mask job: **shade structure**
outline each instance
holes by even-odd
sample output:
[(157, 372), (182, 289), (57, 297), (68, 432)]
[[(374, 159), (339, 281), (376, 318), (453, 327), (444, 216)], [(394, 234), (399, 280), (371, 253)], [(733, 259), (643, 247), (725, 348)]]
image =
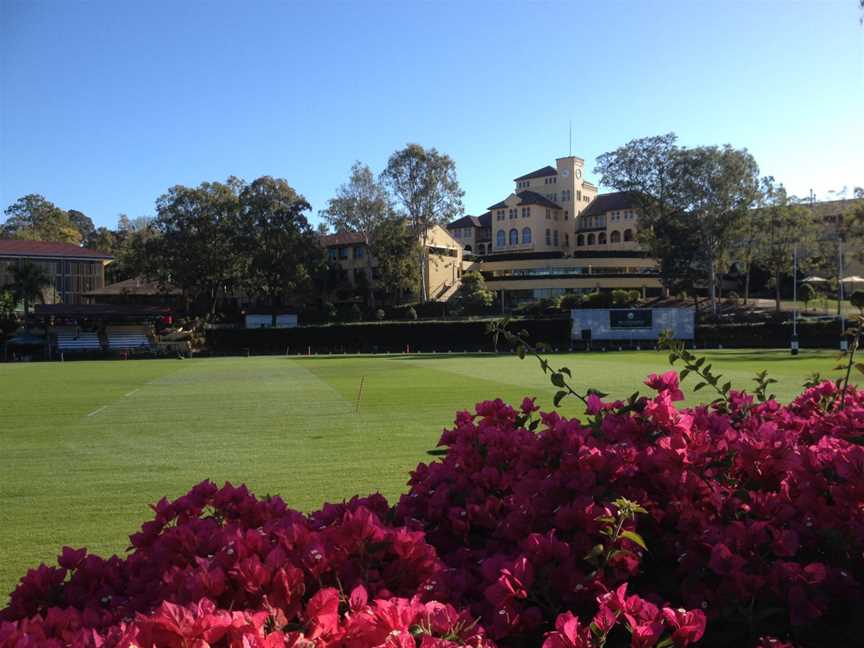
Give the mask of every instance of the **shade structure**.
[(816, 276), (808, 276), (802, 280), (802, 283), (824, 283), (829, 281), (828, 279)]
[(841, 283), (864, 283), (864, 277), (856, 275), (852, 275), (840, 279)]

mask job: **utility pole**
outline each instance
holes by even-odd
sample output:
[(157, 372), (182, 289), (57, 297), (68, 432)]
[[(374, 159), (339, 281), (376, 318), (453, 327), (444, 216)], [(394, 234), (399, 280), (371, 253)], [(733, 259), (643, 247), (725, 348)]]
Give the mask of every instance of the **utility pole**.
[(797, 287), (798, 283), (797, 274), (797, 244), (793, 248), (793, 330), (791, 344), (791, 355), (797, 355), (799, 350), (799, 345), (797, 327), (798, 306), (797, 301)]

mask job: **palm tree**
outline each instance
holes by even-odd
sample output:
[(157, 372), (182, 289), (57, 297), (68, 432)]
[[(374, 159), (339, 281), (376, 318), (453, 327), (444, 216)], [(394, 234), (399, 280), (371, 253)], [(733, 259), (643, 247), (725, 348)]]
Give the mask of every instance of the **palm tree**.
[(52, 284), (50, 275), (40, 266), (26, 260), (20, 262), (11, 269), (12, 282), (6, 286), (16, 300), (23, 302), (25, 323), (28, 317), (30, 304), (37, 299), (44, 303), (44, 297), (42, 293), (42, 289)]

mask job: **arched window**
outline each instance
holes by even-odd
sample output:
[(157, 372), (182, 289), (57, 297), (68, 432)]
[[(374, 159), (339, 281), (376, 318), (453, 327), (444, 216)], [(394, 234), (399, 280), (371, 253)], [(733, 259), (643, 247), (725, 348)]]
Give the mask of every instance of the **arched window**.
[(504, 230), (499, 230), (496, 235), (496, 245), (498, 248), (502, 248), (506, 246), (506, 235)]
[(595, 236), (593, 233), (589, 233), (587, 237), (587, 245), (594, 245), (595, 243)]
[(620, 243), (621, 239), (621, 235), (619, 231), (615, 230), (614, 229), (611, 233), (610, 238), (611, 243)]
[(623, 238), (625, 242), (628, 241), (632, 241), (633, 239), (633, 231), (630, 229), (625, 229), (623, 234)]
[(598, 235), (598, 244), (605, 245), (607, 241), (606, 233), (601, 231)]
[(472, 251), (472, 246), (470, 245), (466, 245), (464, 248), (465, 251), (470, 252)]
[(522, 231), (522, 244), (528, 244), (532, 243), (532, 233), (531, 228), (525, 227)]
[(550, 229), (546, 229), (545, 234), (545, 241), (547, 246), (551, 246), (551, 231)]
[(512, 245), (518, 245), (519, 239), (518, 229), (513, 228), (509, 232), (509, 243), (512, 247)]
[(585, 235), (579, 234), (576, 239), (576, 243), (578, 247), (584, 246), (585, 242), (584, 240), (584, 236)]

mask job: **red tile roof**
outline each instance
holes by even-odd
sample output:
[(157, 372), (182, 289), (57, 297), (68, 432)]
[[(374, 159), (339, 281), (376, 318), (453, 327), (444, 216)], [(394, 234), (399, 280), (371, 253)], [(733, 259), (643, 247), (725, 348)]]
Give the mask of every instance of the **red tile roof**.
[(321, 242), (324, 247), (329, 247), (355, 244), (364, 242), (361, 234), (353, 232), (343, 232), (321, 237)]
[(81, 247), (69, 243), (8, 239), (0, 239), (0, 256), (30, 257), (73, 258), (113, 259), (113, 257), (100, 251)]

